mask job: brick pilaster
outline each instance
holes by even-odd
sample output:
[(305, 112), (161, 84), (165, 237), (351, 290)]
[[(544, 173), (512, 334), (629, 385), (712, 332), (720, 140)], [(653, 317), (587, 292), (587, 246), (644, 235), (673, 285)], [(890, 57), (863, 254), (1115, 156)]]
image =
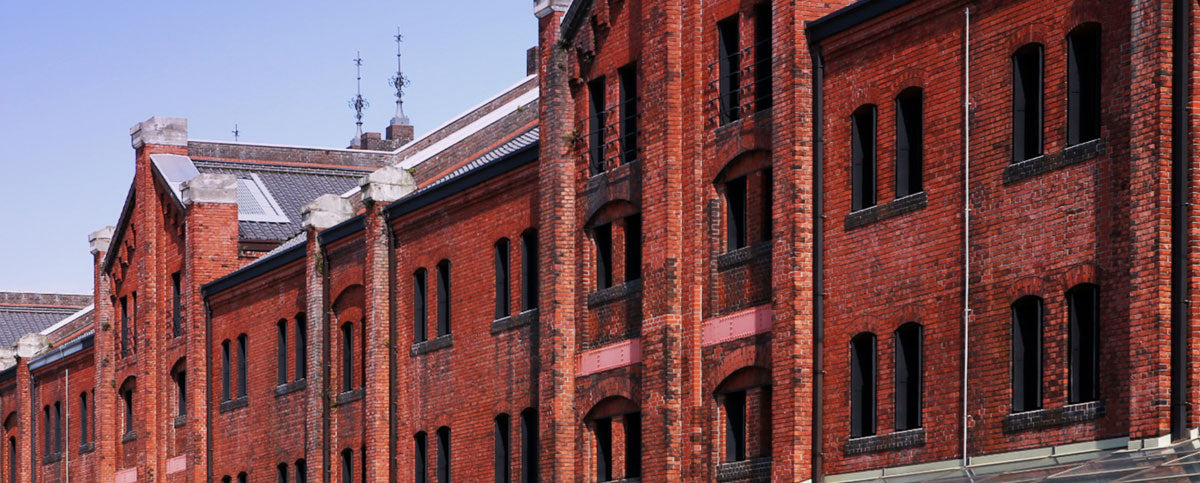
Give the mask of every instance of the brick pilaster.
[(365, 226), (366, 261), (364, 273), (365, 293), (365, 356), (364, 405), (365, 427), (363, 442), (366, 448), (366, 474), (363, 481), (393, 481), (389, 455), (394, 454), (394, 436), (391, 429), (390, 401), (391, 401), (389, 376), (392, 372), (391, 355), (393, 344), (390, 338), (391, 303), (390, 230), (377, 203), (368, 203)]

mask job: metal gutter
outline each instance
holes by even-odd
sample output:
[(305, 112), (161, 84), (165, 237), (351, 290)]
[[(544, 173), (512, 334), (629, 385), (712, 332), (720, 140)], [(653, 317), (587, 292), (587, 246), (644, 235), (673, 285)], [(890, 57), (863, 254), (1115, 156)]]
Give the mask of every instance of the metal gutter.
[(565, 40), (571, 38), (582, 26), (584, 17), (583, 13), (589, 10), (593, 0), (574, 0), (563, 17), (560, 37)]
[(201, 286), (202, 297), (207, 298), (229, 289), (239, 284), (275, 270), (305, 257), (306, 244), (298, 244), (277, 253), (258, 260), (243, 268)]
[(1190, 209), (1188, 199), (1191, 182), (1188, 146), (1189, 119), (1187, 105), (1190, 98), (1191, 64), (1191, 0), (1174, 0), (1172, 26), (1172, 65), (1171, 198), (1171, 330), (1170, 428), (1173, 441), (1186, 437), (1189, 404), (1188, 397), (1189, 339), (1190, 299), (1189, 252), (1190, 236), (1188, 224)]
[(811, 43), (818, 43), (834, 35), (878, 17), (898, 8), (913, 2), (915, 0), (861, 0), (811, 22), (806, 25), (806, 35)]
[(318, 236), (322, 245), (334, 242), (342, 239), (350, 235), (361, 232), (365, 229), (365, 215), (359, 214), (318, 233)]
[(135, 180), (132, 182), (120, 215), (114, 231), (113, 237), (110, 242), (110, 248), (106, 253), (101, 266), (103, 272), (108, 272), (118, 250), (111, 247), (118, 247), (123, 237), (124, 228), (129, 221), (135, 200), (136, 194), (136, 175)]
[(538, 159), (539, 143), (535, 142), (527, 146), (505, 156), (466, 173), (427, 189), (418, 191), (411, 196), (396, 201), (383, 208), (384, 217), (389, 221), (435, 203), (473, 187)]
[(92, 330), (64, 345), (44, 353), (34, 358), (29, 362), (28, 367), (31, 372), (54, 363), (67, 357), (92, 347), (94, 343), (94, 330)]

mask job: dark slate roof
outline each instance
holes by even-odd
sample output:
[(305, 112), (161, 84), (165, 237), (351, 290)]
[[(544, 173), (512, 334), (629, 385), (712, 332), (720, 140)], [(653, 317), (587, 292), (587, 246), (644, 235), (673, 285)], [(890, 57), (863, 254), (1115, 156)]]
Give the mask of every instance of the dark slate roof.
[(21, 337), (30, 333), (37, 333), (74, 314), (81, 309), (70, 307), (28, 306), (18, 305), (0, 305), (0, 348), (9, 348)]
[(444, 176), (438, 178), (428, 185), (414, 192), (410, 196), (423, 192), (481, 167), (534, 144), (539, 141), (539, 129), (534, 127), (479, 157), (461, 166)]
[(287, 217), (287, 222), (239, 221), (239, 238), (243, 240), (263, 240), (283, 242), (302, 232), (300, 208), (324, 194), (342, 194), (357, 186), (360, 179), (371, 171), (359, 169), (343, 169), (289, 165), (285, 166), (222, 161), (205, 159), (192, 159), (199, 173), (232, 174), (244, 180), (256, 174)]

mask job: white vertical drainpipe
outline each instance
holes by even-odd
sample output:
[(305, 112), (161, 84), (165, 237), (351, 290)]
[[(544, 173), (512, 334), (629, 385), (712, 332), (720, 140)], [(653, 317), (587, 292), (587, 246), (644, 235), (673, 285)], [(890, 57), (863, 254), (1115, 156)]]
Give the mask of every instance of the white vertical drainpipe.
[(970, 304), (970, 230), (971, 213), (970, 190), (970, 115), (971, 111), (970, 88), (970, 5), (964, 9), (965, 18), (964, 31), (964, 87), (963, 104), (964, 126), (964, 194), (963, 203), (964, 225), (963, 326), (963, 343), (962, 400), (962, 465), (965, 469), (969, 465), (968, 448), (968, 424), (969, 420), (968, 393), (970, 319), (971, 315)]
[(66, 429), (63, 434), (61, 443), (63, 446), (63, 464), (65, 472), (65, 481), (70, 483), (69, 449), (70, 445), (69, 416), (70, 395), (69, 384), (69, 369), (64, 369), (64, 394), (63, 398), (64, 414), (64, 426)]

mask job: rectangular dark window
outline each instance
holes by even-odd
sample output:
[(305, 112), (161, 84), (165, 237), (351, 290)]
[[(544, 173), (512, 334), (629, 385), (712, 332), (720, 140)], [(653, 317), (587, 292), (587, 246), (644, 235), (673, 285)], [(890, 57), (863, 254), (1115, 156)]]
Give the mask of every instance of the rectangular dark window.
[(903, 91), (896, 99), (897, 112), (896, 117), (897, 126), (896, 133), (896, 197), (899, 198), (923, 191), (923, 91), (919, 88), (910, 88)]
[(921, 427), (922, 405), (922, 346), (923, 342), (921, 325), (913, 323), (907, 323), (899, 328), (896, 332), (895, 366), (896, 386), (895, 398), (896, 412), (896, 430), (907, 430)]
[(289, 479), (288, 478), (288, 466), (282, 462), (281, 464), (277, 465), (277, 483), (287, 483)]
[(1013, 161), (1017, 162), (1041, 156), (1043, 152), (1043, 47), (1039, 44), (1028, 44), (1017, 51), (1012, 57), (1013, 71)]
[(46, 405), (43, 409), (44, 413), (43, 438), (43, 453), (46, 455), (53, 453), (52, 433), (52, 419), (50, 406)]
[(280, 320), (277, 324), (277, 385), (283, 385), (288, 382), (287, 375), (287, 367), (288, 363), (287, 350), (287, 320)]
[(352, 391), (353, 387), (353, 362), (354, 358), (353, 349), (353, 323), (347, 323), (342, 325), (341, 330), (342, 349), (341, 374), (341, 388), (342, 392)]
[(498, 483), (509, 483), (511, 470), (510, 465), (510, 454), (509, 417), (503, 414), (496, 417), (494, 421), (494, 469), (495, 481)]
[(418, 432), (414, 438), (414, 481), (417, 483), (427, 483), (427, 436), (425, 432)]
[(746, 459), (746, 391), (739, 391), (724, 394), (723, 403), (725, 412), (726, 434), (726, 445), (725, 457), (726, 461), (740, 461)]
[(9, 456), (8, 460), (9, 470), (9, 479), (10, 483), (18, 483), (18, 453), (16, 438), (14, 437), (10, 437), (9, 442)]
[(297, 380), (306, 379), (307, 371), (307, 336), (306, 317), (302, 314), (297, 314), (296, 319), (296, 331), (295, 338), (296, 342), (295, 359), (295, 376)]
[(538, 307), (538, 293), (539, 289), (537, 235), (534, 230), (527, 230), (522, 236), (522, 310), (529, 310)]
[(1040, 409), (1042, 404), (1042, 299), (1027, 295), (1011, 305), (1012, 321), (1012, 344), (1013, 412), (1019, 412)]
[(618, 70), (620, 85), (620, 131), (622, 164), (627, 164), (637, 160), (638, 154), (638, 132), (639, 104), (636, 65), (629, 65)]
[(54, 443), (55, 453), (62, 454), (63, 436), (63, 426), (62, 424), (63, 418), (61, 402), (54, 402)]
[(606, 122), (605, 77), (599, 77), (588, 84), (589, 100), (589, 133), (588, 140), (589, 146), (590, 174), (595, 175), (605, 171), (605, 131)]
[(773, 171), (769, 169), (762, 170), (762, 192), (761, 196), (762, 202), (761, 210), (762, 222), (762, 240), (765, 241), (772, 239), (773, 235)]
[(756, 110), (760, 111), (772, 107), (772, 23), (771, 3), (764, 2), (755, 6), (755, 43), (754, 47), (755, 103)]
[(307, 483), (307, 468), (305, 460), (298, 460), (295, 465), (296, 469), (296, 483)]
[(718, 82), (720, 118), (721, 125), (740, 119), (740, 95), (741, 72), (738, 19), (736, 15), (717, 22), (717, 32), (719, 77)]
[(876, 379), (876, 344), (875, 335), (868, 333), (860, 333), (851, 340), (851, 399), (850, 403), (851, 419), (851, 437), (860, 437), (875, 435)]
[(127, 388), (123, 391), (124, 415), (124, 426), (125, 434), (134, 431), (134, 420), (133, 397), (134, 397), (133, 388)]
[(133, 292), (131, 295), (132, 302), (131, 313), (132, 311), (129, 341), (130, 345), (130, 349), (132, 353), (136, 353), (138, 345), (137, 337), (138, 335), (138, 306), (137, 293)]
[(727, 251), (732, 251), (747, 246), (747, 235), (746, 231), (747, 219), (746, 207), (747, 203), (747, 178), (743, 176), (725, 183), (725, 194), (727, 210)]
[(597, 289), (605, 289), (611, 287), (613, 282), (612, 259), (612, 228), (610, 224), (606, 224), (593, 227), (593, 233), (596, 251), (597, 273), (596, 272)]
[(243, 397), (247, 395), (247, 358), (248, 354), (247, 341), (247, 336), (243, 334), (238, 336), (237, 340), (238, 344), (237, 351), (237, 397)]
[(631, 413), (624, 416), (625, 443), (625, 478), (636, 478), (641, 476), (642, 458), (642, 446), (641, 423), (640, 413)]
[(642, 228), (640, 215), (632, 215), (624, 219), (625, 247), (625, 282), (641, 279), (642, 257)]
[(538, 427), (536, 410), (529, 408), (521, 412), (522, 445), (521, 483), (536, 483), (538, 479)]
[(221, 401), (227, 401), (231, 399), (231, 349), (229, 340), (224, 340), (221, 345), (222, 353), (221, 382)]
[(1099, 24), (1089, 23), (1075, 28), (1068, 37), (1068, 144), (1073, 145), (1096, 139), (1100, 137), (1101, 67), (1101, 29)]
[(450, 429), (446, 427), (440, 427), (437, 432), (437, 483), (450, 483), (451, 465)]
[(450, 266), (448, 260), (443, 260), (437, 266), (437, 324), (438, 336), (448, 335), (451, 331), (451, 311), (450, 299), (451, 295), (450, 276)]
[(877, 162), (876, 151), (876, 128), (877, 108), (871, 105), (861, 107), (855, 111), (852, 117), (852, 136), (851, 145), (852, 167), (852, 210), (859, 210), (871, 207), (876, 204), (876, 171)]
[(509, 243), (507, 239), (503, 239), (496, 243), (494, 247), (495, 289), (494, 288), (495, 302), (495, 319), (500, 319), (510, 315), (510, 266)]
[(1077, 403), (1098, 400), (1099, 372), (1099, 325), (1098, 286), (1086, 284), (1072, 288), (1068, 293), (1069, 317), (1069, 336), (1070, 352), (1069, 381), (1070, 403)]
[(172, 321), (173, 335), (177, 337), (183, 334), (184, 326), (184, 319), (182, 297), (181, 274), (178, 272), (171, 274), (172, 282)]
[(427, 340), (427, 312), (426, 308), (427, 300), (427, 283), (426, 270), (422, 268), (416, 271), (413, 278), (414, 292), (413, 304), (414, 310), (414, 342), (421, 342)]
[(603, 418), (594, 420), (594, 435), (596, 439), (596, 459), (597, 479), (601, 482), (611, 481), (613, 473), (612, 468), (613, 461), (612, 446), (612, 418)]

